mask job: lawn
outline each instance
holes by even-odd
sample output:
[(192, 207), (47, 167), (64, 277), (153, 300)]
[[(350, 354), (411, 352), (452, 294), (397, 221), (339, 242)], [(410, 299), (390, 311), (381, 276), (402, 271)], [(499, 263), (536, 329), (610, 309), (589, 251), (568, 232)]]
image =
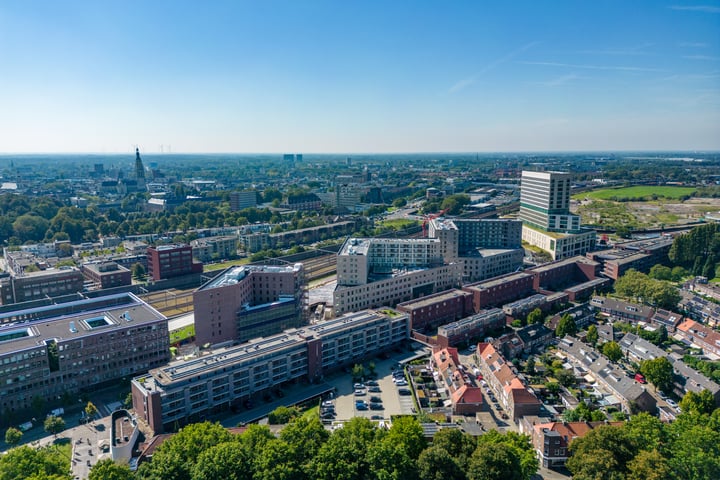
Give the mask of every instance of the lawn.
[(600, 189), (573, 195), (573, 198), (580, 200), (587, 198), (592, 199), (604, 200), (627, 201), (654, 200), (660, 198), (678, 200), (682, 198), (693, 194), (697, 189), (693, 187), (657, 186), (633, 186), (631, 187)]
[(204, 264), (204, 271), (212, 271), (217, 270), (224, 269), (231, 266), (237, 265), (241, 265), (245, 264), (250, 263), (249, 257), (245, 257), (245, 258), (224, 262), (208, 264)]
[(385, 220), (378, 224), (381, 226), (391, 228), (398, 230), (400, 230), (418, 225), (418, 221), (410, 219), (393, 219), (389, 220)]
[(195, 335), (195, 329), (194, 325), (188, 325), (181, 328), (170, 332), (170, 345), (175, 344), (180, 342)]

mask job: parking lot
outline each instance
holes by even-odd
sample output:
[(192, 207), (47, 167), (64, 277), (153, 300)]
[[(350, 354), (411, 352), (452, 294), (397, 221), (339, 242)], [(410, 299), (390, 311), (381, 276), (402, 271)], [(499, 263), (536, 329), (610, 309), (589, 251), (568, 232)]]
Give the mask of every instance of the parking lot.
[(407, 414), (415, 413), (412, 394), (400, 395), (400, 390), (410, 391), (410, 386), (397, 386), (394, 381), (393, 371), (401, 371), (397, 365), (427, 351), (420, 348), (413, 352), (401, 354), (394, 354), (387, 360), (374, 359), (376, 378), (359, 381), (354, 381), (349, 373), (344, 373), (327, 381), (335, 386), (337, 390), (327, 409), (335, 413), (324, 418), (325, 422), (336, 421), (346, 421), (357, 416), (375, 420), (390, 419), (392, 415)]

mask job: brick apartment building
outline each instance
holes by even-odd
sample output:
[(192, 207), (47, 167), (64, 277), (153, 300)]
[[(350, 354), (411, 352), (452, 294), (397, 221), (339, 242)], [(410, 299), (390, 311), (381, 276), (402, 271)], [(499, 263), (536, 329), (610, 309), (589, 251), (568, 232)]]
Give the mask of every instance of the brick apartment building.
[(63, 396), (92, 391), (98, 386), (109, 384), (166, 363), (169, 359), (169, 338), (167, 320), (164, 316), (132, 294), (125, 293), (0, 313), (0, 363), (5, 367), (0, 372), (0, 407), (6, 413), (30, 408), (35, 397), (43, 398), (50, 403), (58, 403)]
[(198, 263), (193, 260), (192, 251), (192, 247), (188, 245), (171, 244), (173, 245), (162, 245), (155, 247), (147, 247), (147, 254), (148, 276), (154, 281), (158, 281), (195, 273), (202, 273), (203, 269), (202, 263)]
[(213, 344), (229, 341), (246, 341), (253, 338), (275, 334), (292, 327), (300, 327), (304, 321), (302, 317), (304, 286), (304, 271), (301, 263), (286, 267), (276, 266), (248, 265), (230, 267), (199, 288), (193, 293), (196, 333), (196, 342), (201, 345), (208, 343)]

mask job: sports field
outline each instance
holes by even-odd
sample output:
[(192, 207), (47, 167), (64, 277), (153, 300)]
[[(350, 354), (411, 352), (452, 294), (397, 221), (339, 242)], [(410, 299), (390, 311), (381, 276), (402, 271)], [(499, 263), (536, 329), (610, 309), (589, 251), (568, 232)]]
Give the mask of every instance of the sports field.
[(692, 187), (658, 186), (634, 186), (630, 187), (602, 189), (579, 193), (572, 197), (579, 200), (587, 198), (601, 200), (627, 201), (654, 200), (661, 198), (676, 200), (692, 195), (697, 189)]

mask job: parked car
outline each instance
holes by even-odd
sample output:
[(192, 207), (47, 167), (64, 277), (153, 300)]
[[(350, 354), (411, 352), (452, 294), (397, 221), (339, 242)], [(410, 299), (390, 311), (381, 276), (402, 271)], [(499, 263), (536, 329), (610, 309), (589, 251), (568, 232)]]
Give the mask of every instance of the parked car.
[(667, 398), (666, 403), (670, 406), (674, 408), (677, 408), (678, 406), (678, 404), (672, 399)]
[(362, 383), (356, 383), (353, 385), (354, 389), (364, 389), (365, 387), (366, 386)]
[(334, 406), (334, 402), (329, 400), (325, 400), (327, 401), (323, 401), (321, 405), (323, 407), (332, 407)]
[(372, 386), (377, 386), (380, 384), (376, 381), (369, 381), (365, 383), (367, 384), (365, 385)]
[(359, 410), (368, 410), (369, 408), (367, 404), (356, 404), (356, 409)]
[(368, 391), (372, 393), (377, 393), (381, 392), (381, 391), (380, 387), (376, 386), (372, 386), (368, 388)]
[(396, 386), (406, 386), (409, 384), (404, 380), (399, 380), (395, 382), (396, 384)]
[(381, 403), (371, 403), (370, 402), (369, 407), (371, 410), (383, 410), (384, 408), (383, 404)]
[(357, 390), (355, 390), (354, 393), (355, 396), (362, 396), (366, 395), (366, 391), (361, 389)]
[(382, 399), (380, 397), (376, 396), (371, 396), (370, 398), (370, 402), (382, 403)]
[(411, 391), (408, 389), (402, 388), (398, 390), (398, 392), (400, 395), (407, 396), (411, 395)]
[(383, 420), (384, 417), (381, 415), (373, 415), (369, 418), (371, 418), (371, 420)]

